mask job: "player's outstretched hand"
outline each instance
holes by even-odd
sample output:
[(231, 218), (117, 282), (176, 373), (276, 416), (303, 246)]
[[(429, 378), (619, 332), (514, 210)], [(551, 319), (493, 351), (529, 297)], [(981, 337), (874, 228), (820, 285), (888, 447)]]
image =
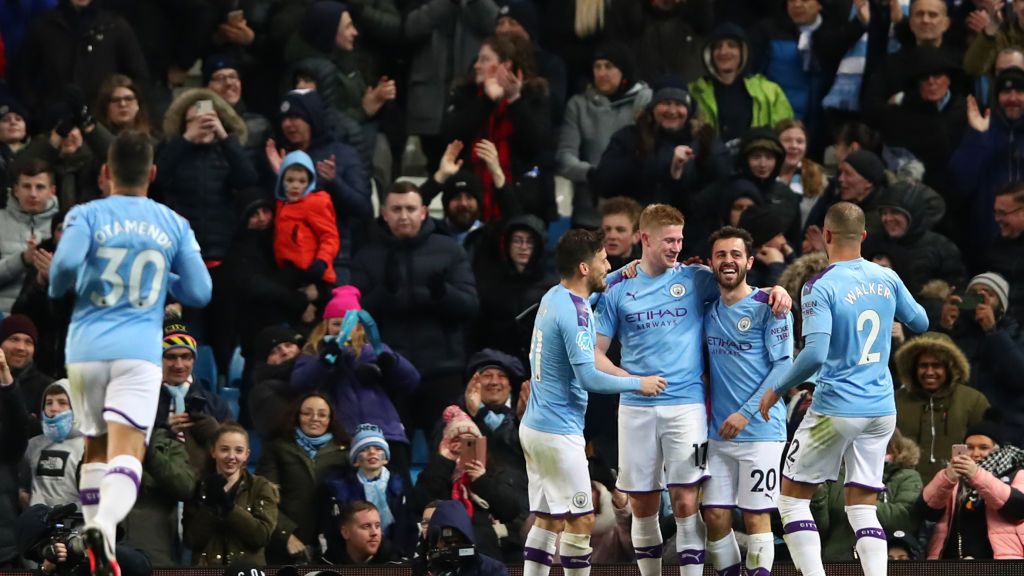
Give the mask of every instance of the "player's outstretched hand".
[(729, 415), (720, 428), (719, 433), (720, 437), (724, 440), (731, 440), (737, 436), (745, 427), (750, 422), (747, 418), (738, 412), (735, 412)]
[(643, 377), (640, 377), (640, 385), (639, 393), (644, 396), (656, 396), (665, 390), (667, 383), (666, 379), (660, 376), (647, 376)]
[(773, 313), (778, 316), (783, 316), (788, 313), (792, 308), (793, 301), (788, 292), (780, 286), (774, 286), (769, 293), (769, 303), (772, 307)]
[(765, 421), (770, 421), (770, 410), (780, 398), (773, 388), (769, 388), (762, 398), (759, 407), (759, 411)]

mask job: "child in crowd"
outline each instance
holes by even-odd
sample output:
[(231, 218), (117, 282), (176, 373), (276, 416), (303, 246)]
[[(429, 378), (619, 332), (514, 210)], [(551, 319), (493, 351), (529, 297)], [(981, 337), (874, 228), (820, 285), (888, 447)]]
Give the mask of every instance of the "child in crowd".
[(30, 439), (22, 462), (20, 498), (23, 509), (38, 503), (53, 507), (79, 501), (78, 472), (84, 451), (84, 437), (75, 425), (67, 378), (61, 379), (48, 386), (44, 391), (40, 413), (43, 434)]
[(274, 254), (279, 268), (295, 271), (295, 287), (305, 287), (311, 284), (332, 285), (337, 281), (332, 263), (340, 250), (340, 241), (333, 204), (328, 192), (316, 190), (316, 173), (313, 162), (309, 155), (299, 149), (290, 153), (283, 159), (275, 191), (277, 202), (275, 217)]

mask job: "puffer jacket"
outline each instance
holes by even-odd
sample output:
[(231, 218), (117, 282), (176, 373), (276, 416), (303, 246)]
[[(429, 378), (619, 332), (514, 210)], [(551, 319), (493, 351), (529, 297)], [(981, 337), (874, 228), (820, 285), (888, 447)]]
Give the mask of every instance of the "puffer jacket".
[[(897, 413), (897, 427), (903, 435), (916, 441), (924, 452), (916, 468), (924, 478), (930, 478), (937, 471), (948, 465), (952, 445), (962, 441), (968, 428), (981, 421), (990, 404), (983, 394), (968, 386), (971, 370), (968, 360), (948, 336), (933, 331), (905, 343), (897, 352), (895, 360), (899, 379), (902, 385), (895, 393)], [(926, 352), (940, 358), (946, 366), (947, 385), (930, 395), (922, 390), (916, 376), (917, 359)]]
[(243, 470), (237, 486), (233, 508), (225, 514), (206, 504), (207, 490), (206, 479), (200, 483), (192, 500), (185, 504), (182, 522), (184, 541), (193, 551), (192, 566), (224, 567), (237, 560), (244, 559), (257, 565), (266, 565), (265, 551), (278, 520), (279, 493), (277, 487), (265, 478)]
[[(195, 234), (205, 260), (222, 260), (227, 254), (239, 220), (236, 210), (236, 192), (244, 188), (256, 184), (257, 176), (242, 147), (247, 138), (247, 128), (243, 119), (220, 97), (208, 89), (197, 88), (185, 92), (173, 101), (165, 115), (163, 129), (169, 138), (156, 157), (157, 171), (156, 187), (165, 203), (188, 220)], [(211, 100), (228, 136), (225, 140), (202, 145), (192, 144), (183, 138), (187, 111), (199, 100)]]
[(7, 207), (0, 211), (0, 313), (9, 314), (22, 286), (24, 275), (31, 269), (23, 263), (22, 256), (28, 241), (33, 238), (38, 242), (49, 239), (51, 234), (51, 220), (58, 211), (58, 202), (55, 197), (51, 199), (43, 210), (37, 214), (29, 214), (22, 210), (19, 203), (11, 192), (8, 199)]
[(964, 267), (959, 248), (950, 239), (932, 230), (946, 212), (945, 202), (939, 194), (923, 184), (907, 181), (899, 181), (882, 191), (878, 203), (880, 208), (895, 208), (909, 215), (909, 227), (901, 238), (890, 238), (883, 228), (880, 234), (868, 237), (863, 246), (863, 254), (869, 258), (878, 253), (889, 255), (893, 270), (897, 272), (913, 295), (930, 280), (941, 279), (954, 286), (962, 286), (967, 273)]
[[(316, 190), (317, 182), (315, 169), (308, 155), (303, 152), (291, 152), (284, 158), (275, 188), (276, 208), (274, 222), (275, 231), (274, 242), (274, 254), (279, 267), (293, 266), (300, 271), (305, 271), (316, 259), (326, 263), (327, 267), (319, 281), (334, 284), (337, 278), (333, 264), (340, 247), (340, 240), (333, 203), (328, 193)], [(294, 166), (300, 166), (306, 170), (310, 181), (301, 198), (292, 202), (287, 199), (282, 184), (285, 171)]]
[(614, 133), (622, 127), (633, 124), (636, 117), (651, 99), (652, 91), (645, 83), (638, 82), (620, 96), (613, 99), (598, 92), (592, 84), (588, 85), (583, 93), (574, 95), (569, 99), (560, 131), (556, 156), (558, 174), (576, 183), (586, 183), (588, 170), (599, 162)]
[[(968, 482), (984, 500), (989, 542), (993, 548), (994, 559), (1024, 559), (1024, 521), (1008, 519), (1001, 510), (1010, 508), (1018, 515), (1024, 503), (1024, 475), (1021, 470), (1016, 470), (1010, 478), (997, 478), (986, 470), (980, 468)], [(928, 508), (943, 511), (928, 544), (927, 560), (936, 560), (942, 558), (954, 512), (958, 505), (958, 494), (961, 488), (959, 481), (950, 481), (943, 470), (939, 470), (923, 490), (922, 497)]]

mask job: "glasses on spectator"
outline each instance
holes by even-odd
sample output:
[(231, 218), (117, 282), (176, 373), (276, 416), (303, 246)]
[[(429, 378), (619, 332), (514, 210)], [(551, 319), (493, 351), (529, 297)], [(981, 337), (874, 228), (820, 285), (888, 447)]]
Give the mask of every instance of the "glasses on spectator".
[(993, 214), (997, 217), (1002, 218), (1010, 216), (1022, 210), (1024, 210), (1024, 206), (1020, 206), (1016, 208), (1011, 210), (995, 210)]
[(108, 101), (112, 104), (129, 104), (133, 103), (137, 101), (137, 97), (134, 95), (124, 95), (126, 96), (116, 97), (112, 96)]
[(218, 83), (225, 83), (233, 81), (239, 81), (240, 77), (238, 73), (232, 72), (220, 74), (215, 74), (211, 76), (211, 81)]
[(535, 244), (534, 240), (531, 238), (518, 237), (514, 237), (509, 240), (512, 245), (533, 246)]
[(300, 417), (312, 420), (328, 420), (330, 417), (330, 413), (325, 411), (320, 412), (308, 411), (300, 411)]

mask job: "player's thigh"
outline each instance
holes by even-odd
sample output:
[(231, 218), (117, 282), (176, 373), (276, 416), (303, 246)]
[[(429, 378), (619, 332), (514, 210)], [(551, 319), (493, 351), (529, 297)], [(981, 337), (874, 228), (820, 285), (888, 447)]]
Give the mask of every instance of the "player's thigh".
[(846, 466), (846, 479), (845, 486), (855, 486), (869, 490), (880, 492), (885, 490), (883, 481), (884, 463), (888, 445), (895, 429), (896, 419), (895, 415), (865, 419), (865, 424), (859, 434), (851, 442), (844, 455), (844, 459)]
[(672, 406), (658, 406), (658, 436), (664, 458), (667, 483), (669, 487), (682, 487), (695, 486), (708, 478), (707, 465), (708, 440), (706, 407), (702, 404), (687, 404)]
[(86, 437), (93, 437), (105, 435), (107, 431), (106, 423), (103, 416), (112, 362), (104, 361), (73, 363), (67, 365), (68, 379), (71, 395), (70, 399), (74, 410), (79, 429)]
[(520, 426), (520, 437), (526, 459), (531, 511), (550, 515), (555, 517), (585, 514), (593, 511), (589, 470), (585, 450), (585, 442), (582, 436), (557, 435), (538, 431), (526, 426)]
[(104, 419), (108, 422), (115, 422), (129, 428), (143, 433), (147, 442), (152, 430), (158, 405), (162, 374), (161, 367), (143, 360), (127, 359), (112, 362), (105, 406), (103, 410)]
[(655, 407), (644, 407), (620, 405), (618, 419), (619, 474), (616, 487), (623, 492), (642, 492), (659, 491), (664, 488), (664, 461), (660, 443), (658, 441), (658, 416)]
[(782, 469), (783, 475), (793, 481), (808, 484), (818, 484), (828, 481), (833, 481), (837, 478), (844, 454), (856, 431), (850, 429), (849, 420), (841, 418), (808, 411), (796, 432), (788, 450)]
[(737, 489), (739, 468), (738, 462), (730, 451), (732, 442), (708, 440), (707, 472), (711, 477), (702, 484), (703, 494), (702, 508), (735, 508), (737, 500)]
[(786, 443), (781, 442), (750, 442), (740, 443), (734, 455), (737, 461), (738, 474), (737, 505), (742, 511), (752, 513), (769, 512), (776, 509), (781, 482), (779, 463)]

